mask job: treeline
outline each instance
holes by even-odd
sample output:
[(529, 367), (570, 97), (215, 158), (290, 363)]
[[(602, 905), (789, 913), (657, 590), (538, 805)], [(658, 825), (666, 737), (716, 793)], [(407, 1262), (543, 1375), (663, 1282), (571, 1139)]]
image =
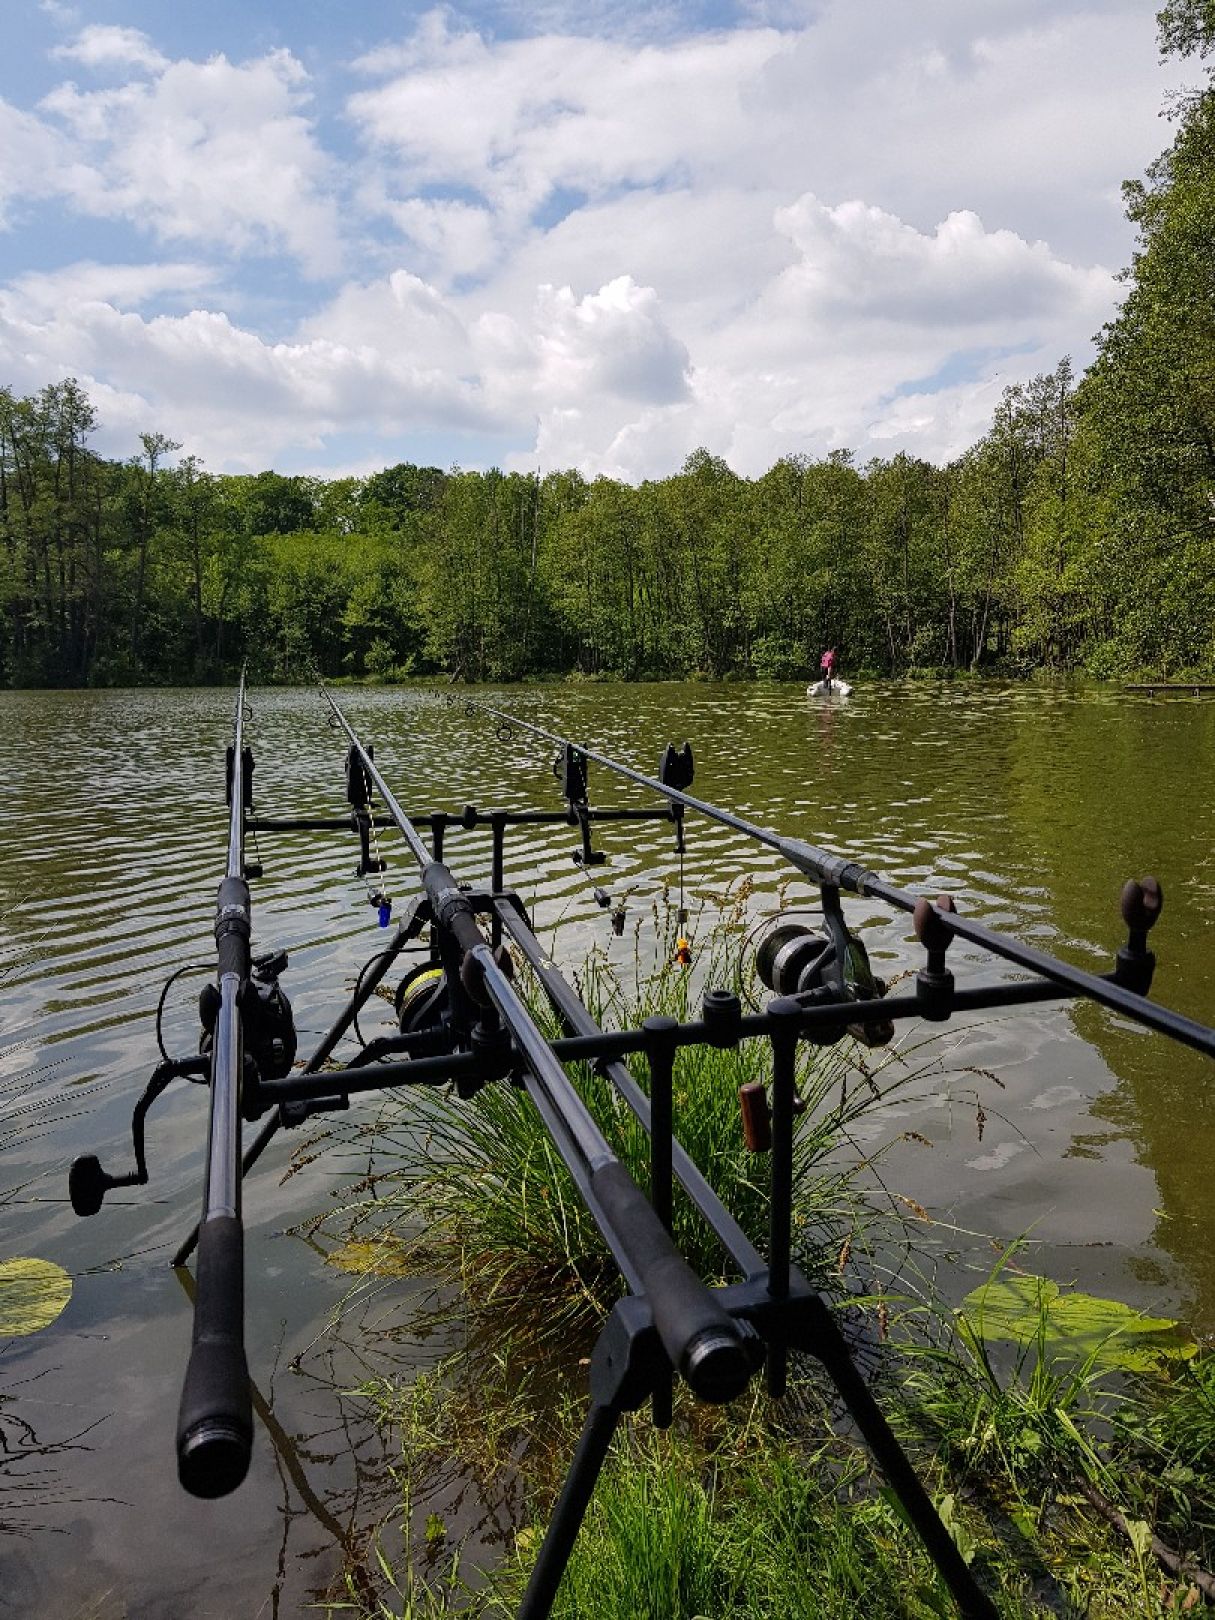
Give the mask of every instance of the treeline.
[[(1077, 387), (1070, 364), (1006, 391), (987, 435), (947, 467), (903, 455), (858, 466), (850, 454), (786, 458), (751, 480), (702, 449), (676, 475), (636, 487), (568, 472), (538, 476), (441, 470), (404, 463), (364, 479), (213, 475), (161, 433), (141, 434), (141, 454), (121, 463), (90, 451), (97, 415), (81, 386), (69, 379), (26, 399), (0, 389), (0, 682), (15, 685), (204, 681), (227, 677), (245, 655), (259, 680), (300, 678), (314, 664), (330, 675), (452, 674), (479, 680), (576, 671), (584, 674), (805, 676), (826, 644), (839, 646), (845, 669), (1190, 674), (1215, 672), (1215, 92), (1209, 82), (1177, 107), (1177, 138), (1141, 181), (1124, 188), (1139, 240), (1120, 314), (1099, 335), (1097, 361)], [(1207, 0), (1178, 0), (1161, 14), (1164, 49), (1206, 56), (1215, 44), (1215, 10)]]

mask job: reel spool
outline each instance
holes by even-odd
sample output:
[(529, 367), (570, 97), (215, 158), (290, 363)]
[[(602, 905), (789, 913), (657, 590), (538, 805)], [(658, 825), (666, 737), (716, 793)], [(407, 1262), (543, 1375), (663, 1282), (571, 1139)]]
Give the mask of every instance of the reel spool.
[(400, 981), (394, 996), (394, 1006), (401, 1034), (408, 1034), (438, 1025), (442, 1020), (447, 998), (445, 972), (441, 966), (428, 962), (416, 966)]
[(824, 931), (798, 923), (786, 922), (779, 924), (762, 939), (756, 954), (756, 970), (762, 982), (777, 996), (786, 997), (817, 989), (823, 984), (826, 971), (835, 962), (835, 946)]
[[(835, 1001), (873, 1001), (886, 996), (888, 984), (873, 973), (864, 943), (845, 929), (840, 918), (840, 945), (827, 929), (813, 928), (800, 922), (779, 922), (761, 941), (756, 952), (756, 970), (763, 984), (778, 997), (799, 997), (810, 1003)], [(869, 1047), (887, 1044), (893, 1037), (893, 1025), (888, 1021), (872, 1021), (848, 1024), (848, 1032)]]

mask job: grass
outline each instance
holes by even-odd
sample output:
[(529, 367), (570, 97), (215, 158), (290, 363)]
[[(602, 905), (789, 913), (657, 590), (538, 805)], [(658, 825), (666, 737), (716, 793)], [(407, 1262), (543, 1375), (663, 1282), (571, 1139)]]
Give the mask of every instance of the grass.
[[(561, 1620), (592, 1620), (619, 1613), (643, 1620), (742, 1620), (746, 1616), (879, 1617), (924, 1620), (953, 1615), (952, 1604), (891, 1494), (875, 1481), (866, 1452), (848, 1432), (835, 1432), (829, 1398), (818, 1382), (805, 1374), (790, 1412), (757, 1394), (724, 1413), (679, 1402), (673, 1429), (657, 1433), (641, 1417), (625, 1421), (591, 1504), (553, 1614)], [(924, 1444), (923, 1362), (892, 1345), (881, 1372), (882, 1393), (963, 1556), (975, 1566), (1006, 1620), (1154, 1620), (1193, 1612), (1202, 1596), (1192, 1577), (1161, 1570), (1151, 1551), (1151, 1535), (1175, 1536), (1182, 1519), (1163, 1499), (1173, 1491), (1194, 1528), (1211, 1481), (1191, 1447), (1210, 1421), (1215, 1359), (1164, 1374), (1169, 1400), (1158, 1387), (1122, 1398), (1115, 1423), (1078, 1399), (1057, 1426), (1042, 1423), (1048, 1393), (1068, 1376), (1058, 1367), (1037, 1378), (1038, 1405), (1026, 1400), (1024, 1365), (983, 1391), (961, 1376), (929, 1410), (936, 1450)], [(399, 1440), (401, 1501), (418, 1503), (391, 1560), (377, 1541), (370, 1560), (382, 1594), (345, 1605), (361, 1615), (465, 1613), (480, 1620), (503, 1620), (517, 1609), (582, 1414), (571, 1390), (555, 1404), (539, 1373), (520, 1382), (503, 1368), (471, 1377), (458, 1356), (411, 1387), (364, 1387)], [(496, 1534), (470, 1547), (424, 1506), (446, 1490), (457, 1518), (473, 1492)], [(1111, 1524), (1081, 1488), (1092, 1473), (1104, 1481), (1124, 1522)], [(966, 1439), (988, 1425), (1005, 1431), (1004, 1442), (971, 1449)], [(1210, 1531), (1173, 1541), (1199, 1564)], [(1007, 1443), (1028, 1417), (1042, 1437), (1037, 1443)], [(449, 1495), (453, 1471), (465, 1496)]]
[[(1215, 1583), (1208, 1574), (1215, 1550), (1215, 1356), (1205, 1355), (1172, 1324), (1139, 1317), (1115, 1302), (1060, 1291), (1053, 1283), (1019, 1272), (1016, 1244), (1005, 1252), (986, 1284), (955, 1314), (938, 1308), (927, 1325), (920, 1305), (898, 1347), (902, 1427), (936, 1442), (936, 1464), (960, 1490), (983, 1503), (1021, 1565), (1037, 1567), (1041, 1584), (1069, 1613), (1159, 1615), (1187, 1612), (1205, 1595), (1215, 1599)], [(1062, 1322), (1098, 1323), (1097, 1332), (1067, 1335), (1059, 1329)], [(983, 1300), (990, 1292), (999, 1303), (986, 1319)], [(1018, 1303), (1010, 1321), (1002, 1307), (1011, 1296)], [(1008, 1289), (1010, 1267), (1021, 1287)]]
[[(1049, 1284), (1032, 1292), (1029, 1328), (1011, 1344), (994, 1303), (1020, 1266), (1011, 1250), (989, 1278), (990, 1309), (953, 1313), (931, 1297), (900, 1295), (891, 1276), (873, 1286), (891, 1244), (906, 1243), (896, 1194), (879, 1217), (874, 1154), (855, 1147), (853, 1130), (941, 1065), (935, 1050), (803, 1049), (798, 1085), (805, 1102), (795, 1167), (798, 1259), (860, 1326), (868, 1370), (958, 1544), (1010, 1620), (1049, 1615), (1088, 1620), (1189, 1614), (1205, 1591), (1201, 1570), (1215, 1554), (1215, 1357), (1140, 1352), (1120, 1367), (1108, 1346), (1129, 1334), (1124, 1307), (1096, 1300), (1113, 1326), (1084, 1341), (1060, 1342), (1058, 1325), (1080, 1301)], [(581, 1424), (587, 1345), (620, 1286), (597, 1233), (523, 1090), (494, 1085), (467, 1103), (435, 1093), (411, 1096), (377, 1133), (374, 1165), (334, 1215), (337, 1257), (361, 1273), (359, 1290), (385, 1286), (385, 1277), (429, 1275), (442, 1294), (430, 1325), (451, 1339), (458, 1316), (459, 1349), (407, 1384), (371, 1378), (356, 1391), (398, 1441), (394, 1527), (371, 1536), (361, 1567), (326, 1607), (367, 1617), (461, 1613), (494, 1620), (514, 1612)], [(678, 1399), (674, 1428), (658, 1434), (639, 1418), (624, 1425), (589, 1511), (553, 1613), (568, 1620), (618, 1614), (667, 1620), (787, 1615), (933, 1618), (954, 1613), (935, 1573), (814, 1368), (800, 1366), (792, 1395), (776, 1405), (757, 1392), (723, 1412)], [(737, 1087), (769, 1074), (770, 1048), (756, 1041), (737, 1052), (683, 1051), (676, 1074), (676, 1132), (745, 1230), (764, 1248), (766, 1159), (748, 1154), (740, 1138)], [(744, 989), (745, 894), (728, 906), (694, 977), (669, 965), (673, 932), (660, 912), (656, 960), (636, 963), (632, 991), (595, 955), (580, 976), (583, 997), (605, 1024), (694, 1015), (701, 983)], [(647, 1182), (645, 1137), (606, 1080), (587, 1071), (575, 1075), (581, 1093), (641, 1186)], [(686, 1200), (676, 1207), (676, 1239), (706, 1279), (721, 1276), (724, 1261)], [(1161, 1573), (1160, 1546), (1179, 1557)]]
[[(579, 1341), (600, 1321), (620, 1291), (619, 1273), (525, 1090), (492, 1084), (469, 1102), (436, 1090), (413, 1096), (375, 1129), (375, 1170), (325, 1220), (368, 1271), (423, 1274), (462, 1290), (469, 1309), (561, 1345)], [(840, 1048), (800, 1047), (798, 1089), (805, 1106), (793, 1163), (797, 1260), (814, 1282), (839, 1288), (840, 1252), (863, 1253), (871, 1210), (861, 1186), (872, 1178), (876, 1155), (842, 1152), (857, 1125), (936, 1070), (936, 1058), (895, 1048), (876, 1054)], [(734, 1052), (708, 1047), (682, 1049), (676, 1065), (674, 1107), (677, 1136), (749, 1237), (762, 1245), (767, 1230), (767, 1157), (748, 1153), (741, 1132), (738, 1087), (771, 1078), (771, 1044), (752, 1040)], [(595, 1015), (605, 1023), (639, 1022), (658, 1013), (682, 1019), (698, 1016), (698, 985), (741, 987), (746, 892), (738, 893), (694, 976), (670, 964), (674, 937), (670, 914), (660, 912), (656, 958), (636, 965), (638, 990), (628, 992), (602, 956), (590, 957), (578, 986)], [(583, 1098), (639, 1185), (648, 1188), (648, 1138), (609, 1081), (585, 1067), (571, 1071)], [(676, 1243), (702, 1276), (715, 1281), (727, 1274), (725, 1258), (689, 1200), (677, 1193), (673, 1224)], [(630, 1064), (643, 1089), (648, 1089), (648, 1069), (640, 1057)], [(536, 1009), (553, 1034), (557, 1027), (552, 1015)]]

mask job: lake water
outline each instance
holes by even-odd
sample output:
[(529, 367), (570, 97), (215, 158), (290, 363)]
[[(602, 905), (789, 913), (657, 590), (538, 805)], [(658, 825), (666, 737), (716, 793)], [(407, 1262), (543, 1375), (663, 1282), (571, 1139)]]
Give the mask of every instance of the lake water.
[[(0, 1346), (0, 1428), (12, 1461), (0, 1460), (0, 1614), (144, 1619), (297, 1614), (340, 1565), (340, 1539), (384, 1505), (381, 1441), (342, 1397), (365, 1365), (356, 1328), (337, 1341), (320, 1332), (346, 1281), (291, 1227), (327, 1207), (337, 1178), (363, 1171), (323, 1157), (284, 1181), (294, 1141), (282, 1135), (246, 1185), (249, 1359), (276, 1434), (259, 1425), (251, 1478), (235, 1497), (210, 1505), (184, 1497), (176, 1484), (172, 1437), (190, 1330), (189, 1304), (167, 1261), (199, 1211), (206, 1094), (179, 1083), (149, 1116), (150, 1187), (113, 1192), (96, 1218), (79, 1222), (65, 1200), (70, 1158), (91, 1150), (114, 1172), (131, 1167), (129, 1113), (157, 1059), (152, 1018), (164, 979), (181, 964), (212, 961), (211, 920), (225, 849), (223, 762), (233, 699), (225, 690), (0, 694), (0, 1256), (45, 1256), (73, 1273), (74, 1297), (53, 1329)], [(875, 685), (831, 705), (807, 700), (798, 686), (667, 685), (518, 688), (499, 694), (508, 707), (652, 772), (667, 740), (694, 742), (698, 793), (789, 834), (845, 851), (903, 886), (953, 892), (959, 908), (1100, 972), (1123, 939), (1117, 896), (1127, 876), (1158, 875), (1166, 898), (1154, 939), (1157, 998), (1207, 1022), (1215, 1015), (1215, 817), (1211, 789), (1215, 703), (1067, 689)], [(948, 1239), (966, 1261), (942, 1267), (942, 1287), (963, 1293), (998, 1243), (1029, 1233), (1037, 1269), (1215, 1331), (1215, 1072), (1208, 1061), (1091, 1006), (1007, 1013), (940, 1037), (942, 1069), (882, 1132), (913, 1131), (932, 1143), (898, 1142), (885, 1163), (886, 1184), (974, 1236)], [(383, 937), (354, 871), (355, 840), (344, 834), (261, 835), (265, 877), (254, 884), (255, 945), (289, 949), (288, 988), (306, 1053)], [(559, 806), (547, 747), (519, 733), (501, 742), (486, 722), (422, 694), (363, 691), (342, 699), (406, 808)], [(315, 693), (277, 690), (252, 696), (256, 804), (265, 815), (343, 812), (342, 748)], [(573, 964), (596, 944), (626, 963), (634, 940), (616, 938), (570, 859), (570, 828), (532, 830), (508, 843), (508, 873)], [(692, 905), (749, 873), (757, 918), (787, 873), (775, 856), (693, 818), (683, 876)], [(598, 876), (645, 926), (652, 897), (679, 874), (668, 824), (602, 830), (611, 864)], [(846, 907), (887, 974), (916, 965), (908, 919), (856, 900)], [(163, 1026), (170, 1051), (195, 1049), (197, 975), (171, 988)], [(487, 839), (453, 833), (446, 854), (460, 876), (487, 877)], [(633, 788), (592, 770), (593, 803), (641, 803)], [(410, 893), (410, 862), (384, 836), (394, 897)], [(957, 977), (1000, 971), (960, 943), (949, 954)], [(364, 1026), (388, 1025), (377, 1001)], [(795, 881), (790, 903), (812, 897)]]

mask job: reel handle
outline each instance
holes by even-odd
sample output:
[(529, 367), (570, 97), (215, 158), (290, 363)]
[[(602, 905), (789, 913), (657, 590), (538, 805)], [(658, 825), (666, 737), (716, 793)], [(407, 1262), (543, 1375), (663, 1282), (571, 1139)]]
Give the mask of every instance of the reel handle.
[(146, 1184), (147, 1176), (137, 1171), (115, 1176), (105, 1171), (96, 1155), (80, 1155), (73, 1160), (69, 1170), (69, 1197), (74, 1213), (82, 1218), (92, 1216), (100, 1210), (106, 1193), (113, 1188)]

